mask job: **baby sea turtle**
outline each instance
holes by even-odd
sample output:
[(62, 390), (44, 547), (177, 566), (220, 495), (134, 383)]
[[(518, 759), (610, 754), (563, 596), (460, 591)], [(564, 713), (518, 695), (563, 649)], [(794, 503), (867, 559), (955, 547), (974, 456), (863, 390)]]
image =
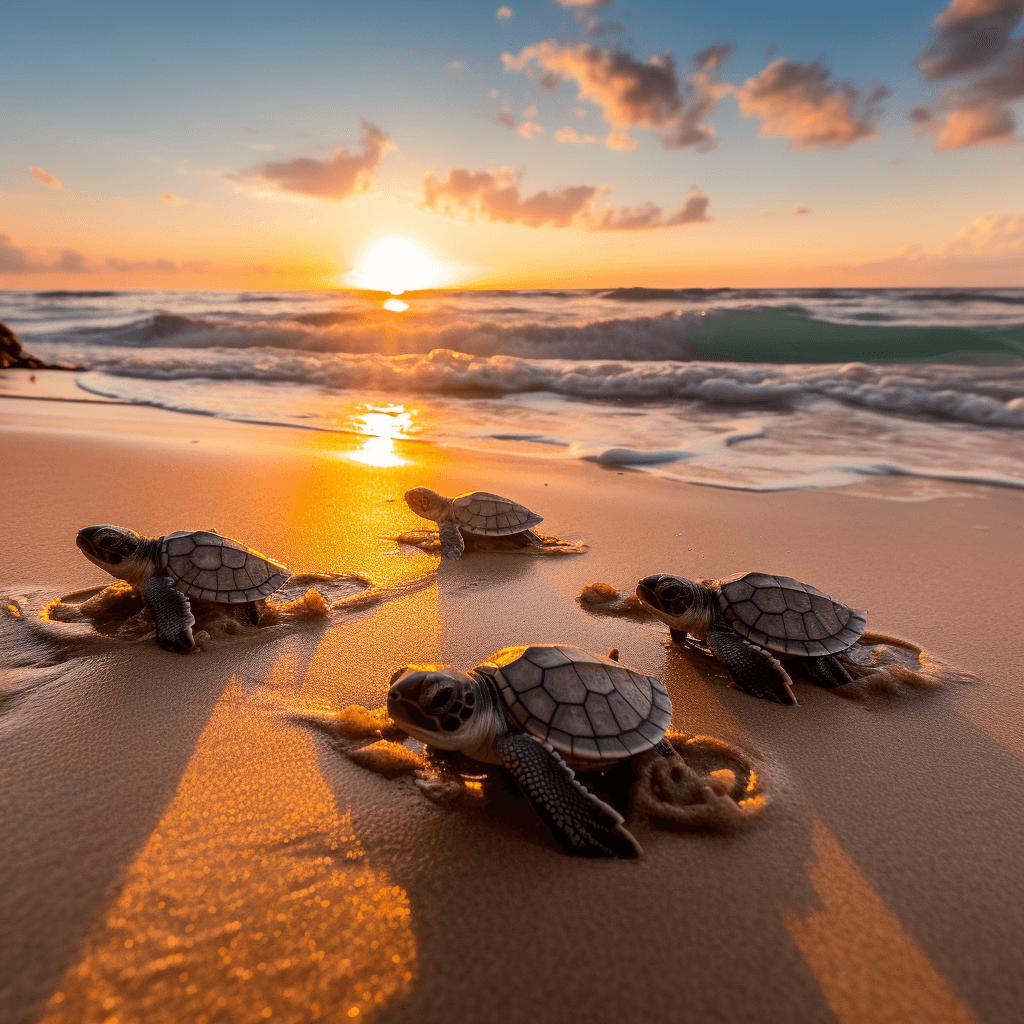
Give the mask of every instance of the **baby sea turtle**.
[(438, 523), (442, 558), (459, 559), (465, 547), (462, 532), (473, 535), (494, 536), (527, 535), (522, 539), (539, 544), (543, 543), (529, 529), (544, 519), (524, 506), (507, 498), (487, 492), (470, 492), (449, 499), (426, 487), (418, 487), (405, 492), (405, 499), (412, 511), (424, 518)]
[(617, 812), (575, 781), (574, 771), (603, 770), (616, 762), (653, 748), (665, 756), (674, 756), (674, 750), (664, 737), (671, 720), (671, 702), (660, 680), (574, 646), (536, 645), (501, 649), (487, 661), (464, 673), (445, 667), (406, 667), (393, 675), (387, 701), (388, 714), (402, 729), (425, 743), (508, 769), (564, 851), (574, 855), (635, 857), (642, 851)]
[(211, 531), (180, 531), (156, 538), (147, 538), (128, 529), (107, 525), (96, 525), (80, 530), (75, 543), (91, 562), (140, 591), (156, 625), (156, 639), (164, 649), (186, 652), (194, 647), (192, 627), (195, 623), (188, 597), (215, 602), (239, 604), (249, 621), (256, 625), (258, 615), (254, 603), (278, 589), (291, 575), (285, 567), (240, 543)]
[(816, 588), (788, 577), (752, 572), (715, 580), (694, 581), (669, 574), (650, 575), (639, 581), (635, 595), (657, 617), (669, 625), (672, 638), (682, 643), (688, 633), (703, 643), (728, 670), (739, 687), (751, 695), (786, 704), (796, 704), (788, 674), (773, 654), (802, 658), (802, 666), (817, 684), (832, 688), (851, 681), (851, 676), (834, 656), (852, 646), (864, 633), (867, 613), (847, 607)]

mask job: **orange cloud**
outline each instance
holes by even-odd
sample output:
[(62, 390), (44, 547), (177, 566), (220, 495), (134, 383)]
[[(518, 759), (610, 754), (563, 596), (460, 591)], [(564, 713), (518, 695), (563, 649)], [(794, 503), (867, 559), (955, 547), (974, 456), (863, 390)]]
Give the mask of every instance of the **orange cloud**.
[(373, 186), (375, 173), (387, 153), (395, 148), (388, 136), (376, 126), (361, 118), (361, 154), (338, 148), (328, 160), (300, 158), (285, 162), (268, 162), (236, 175), (231, 175), (228, 179), (248, 186), (267, 187), (283, 192), (339, 201), (367, 191)]
[(829, 69), (816, 62), (801, 64), (778, 58), (741, 86), (733, 88), (742, 115), (762, 120), (761, 137), (782, 137), (790, 140), (792, 150), (844, 147), (854, 142), (878, 138), (876, 123), (881, 113), (880, 103), (890, 93), (883, 87), (876, 89), (862, 103), (859, 91), (847, 82), (831, 83)]
[(54, 176), (37, 166), (31, 166), (28, 171), (37, 181), (46, 186), (58, 190), (63, 188), (62, 182)]
[(187, 199), (168, 192), (163, 192), (160, 197), (163, 202), (168, 205), (181, 205), (188, 204), (189, 200)]
[(1017, 257), (1024, 258), (1024, 211), (1000, 214), (986, 215), (977, 218), (959, 233), (943, 250), (943, 254), (949, 256)]
[(557, 142), (571, 144), (591, 144), (596, 141), (596, 137), (592, 135), (588, 135), (582, 136), (573, 129), (568, 127), (563, 127), (555, 132), (554, 137)]
[(22, 249), (16, 246), (8, 235), (0, 235), (0, 274), (15, 274), (54, 270), (73, 273), (81, 273), (89, 271), (83, 255), (75, 250), (68, 249), (62, 250), (56, 260), (50, 263), (34, 260)]
[(508, 6), (504, 5), (498, 8), (495, 15), (497, 19), (503, 22), (507, 21), (514, 16), (514, 10)]
[(909, 115), (920, 133), (936, 132), (936, 151), (946, 151), (974, 145), (1018, 143), (1016, 115), (1008, 105), (1024, 98), (1024, 39), (1014, 39), (1013, 34), (1024, 19), (1024, 0), (954, 0), (934, 20), (935, 38), (920, 56), (918, 66), (928, 80), (936, 81), (956, 76), (966, 76), (966, 83), (957, 88), (945, 90), (930, 104), (914, 108)]
[(695, 188), (681, 210), (668, 217), (654, 203), (634, 208), (615, 208), (597, 203), (598, 198), (608, 191), (607, 187), (588, 185), (570, 186), (541, 191), (527, 197), (521, 195), (519, 187), (520, 175), (509, 169), (474, 172), (455, 167), (442, 182), (429, 173), (423, 179), (424, 200), (421, 206), (451, 216), (466, 214), (469, 218), (535, 227), (578, 228), (589, 230), (633, 230), (704, 222), (710, 220), (706, 213), (709, 199)]
[(598, 48), (588, 44), (562, 45), (552, 39), (524, 47), (517, 56), (503, 54), (502, 59), (507, 71), (525, 71), (535, 77), (542, 88), (552, 90), (567, 81), (576, 81), (579, 98), (597, 103), (613, 130), (606, 141), (611, 148), (636, 148), (624, 145), (625, 129), (632, 127), (660, 129), (662, 142), (666, 148), (694, 147), (700, 151), (712, 150), (717, 144), (715, 130), (703, 122), (729, 88), (713, 80), (712, 74), (732, 48), (730, 44), (720, 44), (703, 51), (694, 58), (695, 69), (683, 93), (672, 55), (668, 53), (645, 62), (639, 61), (626, 51), (608, 47)]

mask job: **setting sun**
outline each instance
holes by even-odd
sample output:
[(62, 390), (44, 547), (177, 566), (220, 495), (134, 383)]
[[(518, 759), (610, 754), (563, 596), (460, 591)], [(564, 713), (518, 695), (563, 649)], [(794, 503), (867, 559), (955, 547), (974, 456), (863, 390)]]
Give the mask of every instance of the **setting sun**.
[(405, 238), (389, 237), (376, 242), (363, 254), (359, 267), (346, 276), (347, 283), (356, 287), (380, 291), (388, 291), (393, 295), (399, 295), (406, 291), (437, 287), (451, 282), (447, 265), (433, 259), (417, 245)]

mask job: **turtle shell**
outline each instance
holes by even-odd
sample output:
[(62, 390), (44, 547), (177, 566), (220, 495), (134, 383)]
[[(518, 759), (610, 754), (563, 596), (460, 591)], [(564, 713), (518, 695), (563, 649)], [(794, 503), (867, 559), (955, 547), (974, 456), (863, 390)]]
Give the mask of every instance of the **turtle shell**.
[(671, 720), (671, 702), (661, 681), (574, 646), (539, 645), (503, 649), (479, 669), (496, 679), (509, 715), (515, 724), (540, 740), (546, 740), (563, 756), (596, 761), (614, 761), (649, 750), (663, 738)]
[(758, 645), (777, 652), (800, 656), (820, 656), (838, 653), (851, 647), (864, 633), (867, 613), (849, 608), (816, 588), (788, 577), (752, 572), (717, 581), (720, 607), (735, 631)]
[(178, 531), (161, 538), (160, 565), (174, 581), (175, 588), (190, 597), (224, 603), (245, 603), (261, 599), (278, 589), (291, 575), (285, 567), (235, 540), (207, 531)]
[(470, 533), (491, 536), (502, 536), (524, 532), (544, 519), (524, 506), (507, 498), (487, 492), (470, 492), (453, 498), (450, 517), (460, 529)]

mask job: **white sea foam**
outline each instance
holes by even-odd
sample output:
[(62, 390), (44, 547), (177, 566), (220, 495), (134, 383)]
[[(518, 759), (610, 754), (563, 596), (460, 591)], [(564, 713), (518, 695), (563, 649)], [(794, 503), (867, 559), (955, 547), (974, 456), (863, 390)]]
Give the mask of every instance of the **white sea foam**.
[(885, 474), (963, 485), (1019, 486), (1024, 458), (1024, 290), (953, 291), (817, 290), (790, 291), (666, 290), (634, 288), (610, 291), (441, 293), (407, 297), (409, 309), (398, 315), (381, 308), (381, 298), (353, 293), (0, 293), (0, 319), (16, 328), (31, 353), (80, 368), (79, 385), (92, 393), (193, 413), (318, 430), (354, 431), (497, 451), (592, 461), (701, 484), (759, 490), (843, 485)]

